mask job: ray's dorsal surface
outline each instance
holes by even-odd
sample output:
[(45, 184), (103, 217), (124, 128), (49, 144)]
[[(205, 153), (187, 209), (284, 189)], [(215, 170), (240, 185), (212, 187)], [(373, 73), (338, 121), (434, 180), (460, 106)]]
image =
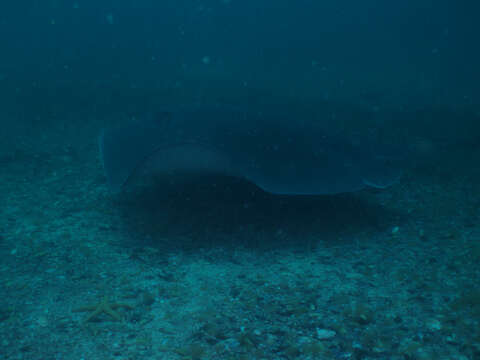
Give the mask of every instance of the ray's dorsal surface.
[(136, 176), (146, 173), (170, 174), (179, 172), (192, 174), (213, 173), (244, 178), (268, 192), (277, 194), (308, 195), (333, 194), (356, 191), (368, 186), (384, 188), (399, 180), (401, 170), (394, 156), (388, 155), (383, 147), (368, 140), (351, 142), (347, 137), (328, 134), (315, 119), (297, 118), (295, 114), (287, 114), (283, 112), (250, 112), (229, 108), (214, 107), (185, 109), (163, 114), (154, 119), (130, 121), (104, 130), (99, 139), (100, 153), (109, 186), (114, 191), (118, 192)]

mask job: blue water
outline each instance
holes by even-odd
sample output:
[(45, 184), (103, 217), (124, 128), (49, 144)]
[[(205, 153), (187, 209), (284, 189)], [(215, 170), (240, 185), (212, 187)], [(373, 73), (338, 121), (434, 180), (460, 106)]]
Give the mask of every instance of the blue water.
[[(480, 360), (480, 49), (478, 45), (480, 2), (454, 0), (294, 0), (19, 0), (0, 3), (0, 359), (445, 359)], [(137, 167), (149, 154), (134, 154), (116, 142), (109, 155), (122, 170), (122, 157), (131, 156), (139, 176), (128, 190), (114, 194), (109, 190), (98, 139), (102, 131), (121, 124), (169, 119), (168, 113), (190, 108), (225, 108), (272, 118), (272, 114), (288, 115), (294, 128), (307, 120), (333, 138), (348, 138), (352, 149), (378, 143), (408, 155), (400, 179), (372, 188), (333, 185), (336, 180), (348, 184), (349, 177), (321, 178), (321, 168), (314, 172), (323, 182), (348, 193), (296, 196), (309, 191), (265, 192), (245, 177), (172, 175)], [(205, 159), (173, 151), (183, 159), (158, 158), (157, 168), (199, 167), (190, 159)], [(262, 139), (272, 139), (267, 165), (276, 171), (287, 157), (273, 157), (277, 127), (262, 128)], [(305, 168), (300, 182), (290, 170), (287, 185), (312, 183)], [(208, 164), (210, 168), (225, 170), (231, 165)], [(246, 156), (238, 156), (250, 167), (256, 167)], [(332, 158), (344, 161), (345, 155), (332, 154)], [(122, 132), (122, 141), (128, 144), (128, 132)], [(217, 137), (214, 145), (228, 149)], [(220, 158), (207, 153), (209, 163)], [(244, 155), (238, 142), (234, 153)], [(323, 163), (338, 165), (327, 156)], [(206, 139), (215, 137), (211, 126)], [(288, 144), (288, 133), (280, 136)], [(251, 125), (243, 132), (256, 131)]]
[(256, 92), (296, 94), (303, 96), (366, 102), (370, 105), (422, 106), (427, 104), (460, 106), (478, 103), (479, 69), (480, 52), (476, 46), (478, 31), (476, 16), (479, 7), (472, 2), (434, 1), (404, 1), (393, 4), (380, 1), (280, 1), (143, 1), (25, 1), (2, 5), (1, 23), (2, 59), (0, 66), (2, 97), (47, 112), (61, 91), (62, 101), (78, 107), (96, 106), (102, 109), (110, 106), (129, 107), (142, 112), (165, 99), (164, 91), (180, 92), (183, 87), (194, 88), (199, 97), (211, 87), (232, 87), (235, 92), (247, 93), (254, 98)]

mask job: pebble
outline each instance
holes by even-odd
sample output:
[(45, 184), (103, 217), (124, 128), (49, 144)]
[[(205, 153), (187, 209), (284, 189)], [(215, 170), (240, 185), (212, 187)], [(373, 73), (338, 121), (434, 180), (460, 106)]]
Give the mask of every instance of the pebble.
[(427, 328), (431, 331), (437, 331), (442, 329), (442, 325), (440, 321), (436, 319), (428, 319), (425, 324)]
[(317, 338), (321, 340), (324, 340), (332, 338), (336, 335), (336, 332), (332, 330), (324, 329), (317, 329)]

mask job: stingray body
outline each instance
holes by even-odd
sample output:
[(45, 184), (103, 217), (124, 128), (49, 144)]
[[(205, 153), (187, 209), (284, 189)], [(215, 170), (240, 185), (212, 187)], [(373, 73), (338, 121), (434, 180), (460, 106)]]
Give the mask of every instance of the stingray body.
[(100, 137), (100, 153), (109, 186), (114, 191), (120, 191), (134, 176), (146, 173), (162, 173), (167, 174), (179, 172), (195, 174), (214, 173), (244, 178), (266, 191), (275, 194), (308, 195), (333, 194), (356, 191), (368, 187), (384, 188), (399, 180), (401, 170), (390, 150), (369, 140), (360, 141), (337, 135), (328, 134), (316, 119), (297, 119), (294, 113), (249, 111), (213, 107), (205, 108), (182, 109), (146, 120), (131, 121), (104, 130)]

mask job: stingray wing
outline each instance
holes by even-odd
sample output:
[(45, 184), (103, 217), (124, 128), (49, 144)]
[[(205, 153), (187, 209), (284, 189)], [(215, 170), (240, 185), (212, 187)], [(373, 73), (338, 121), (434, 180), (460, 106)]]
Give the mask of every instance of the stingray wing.
[(252, 112), (220, 108), (201, 108), (180, 111), (154, 120), (132, 121), (104, 130), (100, 137), (100, 153), (109, 186), (113, 191), (119, 191), (133, 176), (148, 172), (171, 173), (178, 172), (201, 173), (215, 173), (242, 177), (254, 183), (265, 191), (278, 194), (331, 194), (356, 191), (368, 186), (383, 188), (397, 181), (401, 172), (398, 166), (379, 155), (381, 148), (371, 143), (355, 145), (345, 137), (327, 135), (314, 120), (291, 121), (296, 118), (290, 114)]

